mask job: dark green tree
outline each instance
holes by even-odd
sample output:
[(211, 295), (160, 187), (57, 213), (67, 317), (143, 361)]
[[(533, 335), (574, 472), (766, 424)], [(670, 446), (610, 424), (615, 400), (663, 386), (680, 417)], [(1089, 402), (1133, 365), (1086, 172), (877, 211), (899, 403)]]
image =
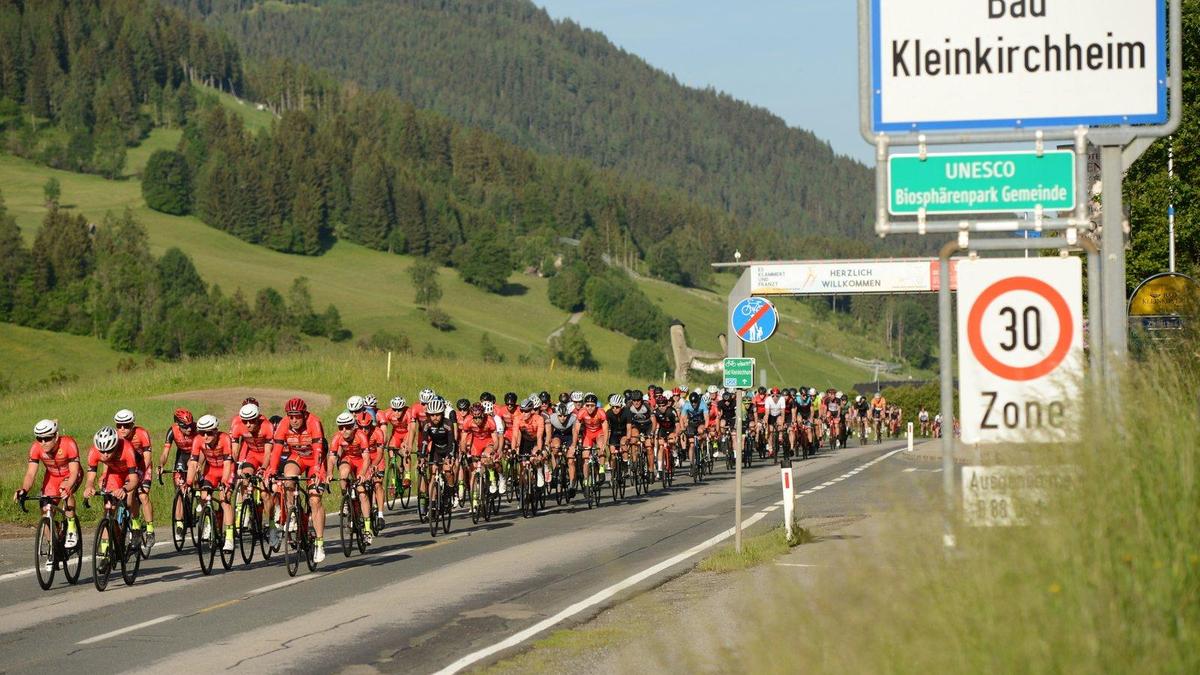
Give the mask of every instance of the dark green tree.
[(175, 215), (182, 215), (190, 212), (192, 200), (190, 170), (186, 161), (181, 153), (169, 150), (157, 150), (148, 159), (142, 178), (142, 193), (148, 207), (157, 211)]
[(547, 288), (548, 298), (551, 304), (560, 309), (571, 312), (579, 311), (583, 309), (585, 302), (584, 288), (588, 278), (588, 274), (585, 267), (581, 264), (576, 263), (565, 266), (559, 273), (549, 279)]
[(481, 338), (480, 347), (480, 355), (482, 360), (486, 363), (502, 363), (505, 359), (504, 355), (494, 344), (490, 339), (487, 333), (483, 333)]
[(436, 305), (443, 295), (438, 280), (437, 267), (433, 262), (423, 258), (418, 258), (409, 269), (409, 274), (414, 290), (414, 303), (420, 306), (429, 307)]
[(44, 202), (47, 208), (55, 208), (59, 205), (59, 201), (61, 196), (61, 185), (57, 178), (52, 176), (47, 180), (43, 186)]
[(627, 374), (637, 378), (650, 379), (661, 377), (663, 373), (669, 372), (671, 368), (664, 349), (661, 343), (651, 340), (638, 340), (633, 346), (630, 352), (627, 363)]
[(556, 359), (562, 364), (566, 366), (583, 370), (597, 370), (599, 365), (594, 356), (581, 328), (576, 324), (568, 324), (561, 333), (551, 340), (550, 349)]
[(464, 281), (492, 293), (500, 293), (505, 288), (509, 276), (513, 270), (511, 252), (494, 230), (481, 229), (463, 249), (459, 262), (459, 273)]
[(663, 241), (651, 248), (647, 261), (649, 265), (651, 274), (659, 278), (674, 284), (685, 285), (689, 279), (681, 267), (678, 251), (673, 241), (668, 239)]

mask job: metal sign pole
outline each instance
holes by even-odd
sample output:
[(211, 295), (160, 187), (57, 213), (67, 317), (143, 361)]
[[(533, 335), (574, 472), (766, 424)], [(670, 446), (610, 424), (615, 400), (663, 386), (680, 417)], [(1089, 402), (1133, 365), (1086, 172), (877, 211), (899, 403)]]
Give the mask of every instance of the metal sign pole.
[(954, 490), (955, 473), (953, 469), (954, 435), (953, 381), (952, 377), (953, 339), (949, 257), (961, 248), (958, 240), (943, 245), (939, 255), (939, 275), (938, 302), (940, 403), (942, 418), (942, 466), (945, 509), (943, 543), (946, 547), (955, 547), (952, 515), (955, 511)]
[(1119, 365), (1127, 354), (1128, 334), (1126, 307), (1125, 244), (1123, 225), (1122, 186), (1123, 178), (1122, 146), (1106, 145), (1101, 148), (1102, 170), (1102, 294), (1104, 305), (1103, 319), (1104, 325), (1105, 373), (1111, 385), (1118, 372)]
[(735, 465), (735, 550), (739, 555), (742, 550), (742, 492), (741, 488), (742, 482), (742, 467), (743, 439), (742, 431), (743, 419), (743, 396), (742, 389), (738, 388), (736, 395), (736, 417), (734, 435)]

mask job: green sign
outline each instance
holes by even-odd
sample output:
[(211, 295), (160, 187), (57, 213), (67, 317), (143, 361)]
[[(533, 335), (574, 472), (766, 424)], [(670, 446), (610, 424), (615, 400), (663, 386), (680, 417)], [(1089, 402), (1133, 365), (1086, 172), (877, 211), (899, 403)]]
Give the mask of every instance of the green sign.
[(963, 153), (927, 154), (924, 159), (915, 154), (898, 154), (890, 156), (888, 162), (888, 208), (891, 215), (917, 215), (923, 206), (926, 214), (971, 214), (1033, 211), (1040, 205), (1044, 211), (1064, 211), (1074, 209), (1076, 196), (1074, 151), (1054, 150), (1039, 154), (1035, 152)]
[(723, 379), (724, 387), (731, 387), (745, 389), (751, 388), (753, 385), (755, 358), (725, 358), (723, 362)]

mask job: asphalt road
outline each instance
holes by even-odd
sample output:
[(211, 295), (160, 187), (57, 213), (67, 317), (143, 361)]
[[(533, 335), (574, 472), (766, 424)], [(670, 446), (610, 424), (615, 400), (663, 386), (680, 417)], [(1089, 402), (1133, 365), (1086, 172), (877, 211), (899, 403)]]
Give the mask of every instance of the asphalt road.
[[(582, 620), (620, 599), (688, 569), (701, 553), (685, 558), (682, 553), (718, 538), (733, 525), (733, 473), (722, 470), (702, 485), (681, 484), (622, 502), (589, 511), (579, 498), (573, 507), (551, 507), (534, 519), (523, 519), (511, 504), (490, 522), (474, 526), (457, 512), (449, 535), (431, 539), (412, 511), (390, 515), (388, 526), (364, 556), (343, 557), (335, 527), (327, 530), (327, 559), (316, 570), (289, 578), (280, 558), (244, 566), (238, 557), (232, 570), (202, 576), (192, 548), (177, 554), (169, 543), (157, 546), (132, 587), (126, 587), (115, 573), (104, 594), (93, 588), (86, 559), (78, 586), (65, 586), (60, 572), (51, 591), (42, 591), (32, 574), (10, 571), (31, 545), (26, 541), (3, 542), (7, 569), (0, 568), (0, 672), (87, 672), (231, 670), (278, 671), (329, 671), (361, 666), (370, 671), (434, 672), (559, 614), (571, 614), (558, 627)], [(803, 493), (802, 512), (836, 512), (880, 494), (869, 483), (900, 472), (882, 456), (901, 446), (900, 442), (837, 451), (796, 465), (796, 490)], [(780, 482), (778, 468), (757, 466), (745, 473), (744, 516), (779, 521)], [(598, 593), (610, 596), (592, 604), (582, 602)]]

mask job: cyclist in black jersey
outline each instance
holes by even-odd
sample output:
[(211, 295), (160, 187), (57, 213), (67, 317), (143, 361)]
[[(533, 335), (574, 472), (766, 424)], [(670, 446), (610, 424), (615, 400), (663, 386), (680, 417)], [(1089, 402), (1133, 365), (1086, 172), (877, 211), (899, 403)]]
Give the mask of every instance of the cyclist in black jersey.
[(659, 471), (669, 470), (671, 461), (670, 448), (674, 446), (679, 422), (678, 416), (675, 410), (669, 406), (668, 400), (661, 395), (656, 401), (656, 407), (653, 413), (653, 423), (652, 434), (657, 451), (656, 455), (659, 461)]
[(643, 400), (643, 393), (639, 390), (632, 390), (624, 413), (626, 425), (627, 443), (633, 454), (629, 461), (636, 461), (639, 455), (645, 454), (647, 467), (650, 463), (649, 452), (651, 439), (650, 435), (653, 425), (653, 412), (649, 405)]
[(627, 425), (627, 415), (625, 409), (625, 400), (623, 396), (618, 394), (614, 394), (609, 397), (609, 407), (605, 413), (608, 423), (609, 433), (608, 446), (614, 452), (622, 456), (626, 455)]
[(438, 397), (426, 405), (425, 421), (420, 425), (420, 439), (421, 443), (419, 451), (426, 461), (426, 470), (419, 477), (420, 483), (418, 493), (422, 499), (427, 499), (429, 482), (432, 478), (434, 471), (441, 470), (448, 489), (455, 495), (456, 475), (454, 458), (455, 452), (455, 425), (445, 416), (446, 402)]
[[(546, 426), (553, 467), (557, 476), (557, 470), (561, 462), (570, 462), (569, 452), (572, 444), (576, 422), (574, 415), (570, 413), (567, 403), (559, 403), (554, 408), (549, 416)], [(568, 489), (568, 499), (574, 499), (574, 490), (573, 486)], [(562, 490), (564, 486), (558, 484), (557, 489)]]

